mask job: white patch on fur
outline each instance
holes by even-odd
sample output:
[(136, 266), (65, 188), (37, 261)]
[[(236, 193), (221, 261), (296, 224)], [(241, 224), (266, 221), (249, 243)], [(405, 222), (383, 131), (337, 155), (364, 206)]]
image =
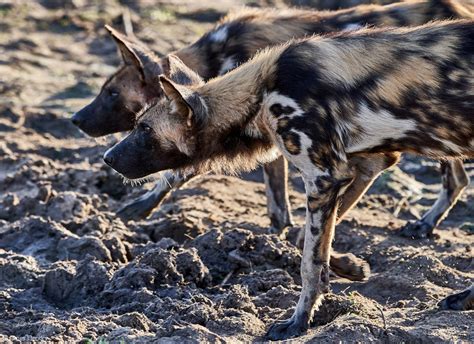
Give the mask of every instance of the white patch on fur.
[(223, 42), (227, 39), (228, 35), (228, 28), (227, 26), (223, 26), (221, 27), (210, 35), (210, 39), (215, 42)]
[(204, 99), (205, 98), (203, 98), (200, 96), (198, 97), (205, 111), (206, 115), (209, 113), (209, 109), (207, 104)]
[(339, 150), (335, 147), (333, 143), (331, 143), (331, 148), (336, 154), (341, 161), (346, 162), (347, 162), (347, 157), (345, 153), (344, 152)]
[[(315, 264), (314, 256), (318, 254), (317, 243), (322, 233), (321, 229), (317, 234), (313, 234), (311, 227), (322, 228), (322, 210), (311, 213), (307, 206), (306, 215), (306, 220), (304, 240), (303, 254), (301, 266), (302, 290), (294, 313), (292, 318), (298, 317), (307, 312), (311, 320), (314, 311), (319, 305), (321, 298), (320, 280), (319, 271), (319, 266)], [(318, 191), (315, 182), (316, 178), (308, 178), (304, 175), (303, 177), (306, 191), (307, 198), (312, 194)], [(316, 174), (323, 175), (329, 172), (323, 171), (314, 167)], [(314, 304), (311, 303), (314, 297), (316, 297)]]
[(219, 70), (219, 75), (225, 74), (226, 73), (231, 70), (235, 68), (236, 64), (233, 58), (234, 57), (227, 57), (223, 62)]
[[(423, 221), (435, 226), (440, 222), (448, 215), (449, 211), (456, 203), (456, 201), (465, 188), (469, 185), (469, 180), (462, 166), (458, 166), (458, 164), (455, 160), (449, 161), (452, 172), (450, 184), (453, 188), (449, 191), (444, 185), (440, 191), (437, 199), (427, 213), (423, 215), (422, 221)], [(448, 178), (451, 176), (446, 176), (443, 178)]]
[(447, 190), (443, 188), (440, 192), (436, 201), (426, 214), (423, 217), (423, 221), (430, 224), (430, 225), (435, 226), (439, 218), (440, 214), (442, 214), (448, 210), (452, 205), (449, 199)]
[[(312, 299), (315, 292), (314, 289), (318, 287), (314, 285), (314, 282), (319, 280), (317, 271), (315, 270), (316, 266), (313, 258), (317, 251), (316, 245), (320, 235), (314, 235), (311, 231), (312, 226), (321, 228), (322, 224), (321, 217), (322, 219), (322, 211), (317, 211), (309, 217), (309, 213), (307, 212), (303, 253), (301, 268), (302, 285), (303, 286), (293, 317), (297, 317), (302, 315), (308, 311), (310, 312), (309, 316), (312, 317), (312, 313), (319, 303), (320, 299), (320, 295), (318, 295), (315, 304), (308, 304), (308, 301)], [(318, 293), (317, 288), (315, 293)]]
[(360, 137), (349, 145), (346, 150), (347, 153), (359, 152), (381, 145), (385, 139), (400, 139), (404, 137), (406, 132), (417, 129), (415, 120), (398, 119), (393, 116), (390, 112), (385, 110), (373, 111), (364, 103), (360, 106), (360, 110), (355, 117), (356, 123), (364, 131)]
[(357, 23), (350, 23), (346, 25), (345, 25), (342, 31), (355, 31), (362, 28), (364, 27), (361, 24)]
[(311, 231), (311, 226), (321, 228), (322, 224), (321, 220), (322, 216), (322, 211), (318, 211), (310, 215), (308, 212), (308, 217), (306, 221), (305, 234), (305, 238), (303, 254), (303, 262), (304, 262), (303, 266), (314, 266), (313, 261), (313, 256), (316, 251), (316, 244), (318, 239), (320, 235), (314, 235)]
[[(289, 106), (296, 110), (292, 113), (288, 115), (281, 116), (282, 118), (287, 117), (291, 118), (297, 116), (303, 115), (303, 111), (296, 101), (289, 97), (281, 94), (277, 92), (271, 92), (271, 93), (265, 96), (263, 102), (263, 106), (269, 109), (272, 105), (277, 104), (279, 104), (284, 107)], [(269, 110), (270, 114), (272, 113)]]
[(170, 104), (171, 104), (170, 114), (171, 113), (176, 113), (178, 108), (176, 103), (175, 100), (172, 100)]
[[(336, 122), (335, 129), (336, 132), (340, 142), (345, 142), (347, 137), (350, 137), (351, 132), (354, 130), (353, 125), (350, 123), (345, 121), (341, 121), (337, 123)], [(333, 150), (342, 161), (347, 162), (347, 157), (345, 153), (346, 152), (341, 152), (340, 150), (336, 149), (332, 143), (331, 147)]]
[(272, 147), (264, 154), (258, 157), (258, 162), (261, 164), (265, 164), (273, 161), (280, 157), (282, 155), (280, 150), (276, 147)]
[(340, 141), (343, 142), (344, 142), (345, 138), (348, 137), (353, 129), (353, 127), (350, 123), (343, 121), (339, 121), (335, 127), (335, 129)]
[(280, 139), (281, 148), (285, 153), (285, 157), (293, 164), (300, 169), (301, 172), (305, 179), (314, 180), (318, 177), (324, 175), (328, 175), (328, 171), (323, 172), (318, 168), (314, 165), (310, 158), (308, 152), (308, 148), (312, 147), (312, 140), (304, 133), (293, 130), (291, 131), (295, 133), (300, 137), (300, 143), (301, 147), (300, 154), (297, 155), (289, 154), (286, 150), (282, 140)]

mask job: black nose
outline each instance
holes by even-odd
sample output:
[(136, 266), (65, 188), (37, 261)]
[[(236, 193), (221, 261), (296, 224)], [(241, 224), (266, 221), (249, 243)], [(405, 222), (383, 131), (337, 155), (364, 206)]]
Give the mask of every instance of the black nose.
[(82, 122), (82, 121), (77, 115), (76, 113), (71, 119), (72, 123), (77, 126), (80, 126)]
[(112, 166), (114, 158), (113, 160), (113, 157), (110, 155), (105, 155), (103, 158), (104, 161), (107, 165)]

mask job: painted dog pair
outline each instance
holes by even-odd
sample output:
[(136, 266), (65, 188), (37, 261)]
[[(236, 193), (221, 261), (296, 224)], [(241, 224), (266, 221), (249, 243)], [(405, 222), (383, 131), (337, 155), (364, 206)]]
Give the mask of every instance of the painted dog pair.
[[(225, 73), (244, 62), (264, 47), (285, 42), (291, 38), (358, 28), (365, 25), (390, 25), (397, 26), (422, 24), (431, 20), (458, 17), (470, 17), (470, 13), (456, 2), (448, 0), (416, 0), (384, 6), (375, 5), (361, 6), (339, 11), (266, 10), (243, 10), (225, 17), (219, 24), (193, 44), (174, 53), (205, 80)], [(120, 49), (125, 64), (104, 84), (100, 93), (92, 103), (74, 115), (73, 122), (91, 136), (101, 136), (116, 132), (131, 130), (135, 124), (137, 114), (149, 103), (163, 96), (163, 91), (158, 85), (157, 76), (162, 73), (170, 76), (167, 58), (160, 59), (142, 44), (119, 33), (108, 26)], [(436, 203), (420, 220), (406, 225), (402, 231), (403, 235), (419, 238), (429, 236), (434, 228), (446, 215), (468, 183), (468, 179), (461, 161), (442, 161), (443, 187)], [(285, 159), (281, 158), (264, 165), (264, 177), (267, 193), (269, 215), (273, 232), (279, 233), (292, 223), (287, 187), (287, 164)], [(179, 187), (196, 174), (168, 176), (170, 183), (158, 183), (155, 188), (130, 204), (125, 205), (118, 214), (125, 219), (145, 217), (160, 203), (173, 187)], [(397, 157), (392, 155), (375, 161), (360, 161), (359, 173), (370, 181), (378, 174), (382, 167), (396, 162)], [(174, 82), (183, 83), (189, 81), (174, 74)]]
[[(305, 183), (307, 202), (306, 224), (301, 272), (303, 288), (293, 316), (272, 326), (268, 333), (268, 339), (283, 339), (299, 335), (307, 329), (313, 313), (329, 286), (329, 260), (335, 225), (342, 215), (341, 210), (350, 209), (381, 171), (397, 162), (400, 153), (407, 152), (444, 160), (453, 165), (462, 159), (474, 157), (474, 21), (468, 20), (435, 22), (419, 27), (395, 29), (365, 29), (297, 40), (265, 50), (248, 62), (220, 77), (204, 82), (176, 57), (169, 57), (171, 75), (179, 75), (186, 83), (178, 83), (172, 77), (161, 75), (160, 80), (165, 97), (157, 99), (140, 113), (134, 131), (104, 154), (104, 161), (127, 178), (140, 178), (156, 172), (171, 169), (182, 173), (233, 172), (251, 169), (262, 163), (274, 160), (281, 154), (300, 171)], [(369, 179), (363, 171), (367, 165), (381, 169)]]

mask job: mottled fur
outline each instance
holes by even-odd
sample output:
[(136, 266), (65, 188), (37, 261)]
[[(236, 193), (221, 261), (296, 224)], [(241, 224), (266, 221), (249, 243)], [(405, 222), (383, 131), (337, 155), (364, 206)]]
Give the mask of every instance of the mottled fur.
[[(283, 10), (259, 9), (243, 9), (225, 17), (215, 27), (191, 45), (179, 50), (175, 54), (206, 80), (229, 71), (247, 60), (259, 50), (267, 46), (285, 42), (291, 38), (343, 30), (347, 30), (366, 25), (416, 25), (435, 19), (467, 16), (471, 14), (452, 0), (415, 0), (386, 6), (374, 5), (366, 5), (338, 11), (312, 11), (292, 9)], [(76, 114), (73, 120), (83, 130), (93, 136), (99, 136), (115, 132), (129, 130), (134, 127), (137, 113), (147, 104), (157, 102), (163, 95), (163, 91), (154, 78), (162, 72), (178, 84), (189, 84), (178, 75), (170, 73), (168, 58), (160, 59), (141, 43), (126, 37), (111, 28), (107, 27), (119, 46), (125, 64), (103, 87), (99, 95), (94, 102)], [(275, 171), (281, 167), (282, 163), (269, 163), (264, 170), (267, 193), (279, 199), (268, 199), (268, 208), (274, 230), (279, 231), (292, 223), (288, 199), (286, 172)], [(167, 193), (165, 189), (157, 187), (150, 195), (150, 203), (139, 200), (138, 205), (134, 203), (125, 206), (119, 213), (123, 217), (131, 218), (148, 214), (159, 203)], [(297, 147), (292, 142), (297, 139), (292, 133), (288, 133), (286, 139), (287, 145), (296, 151)], [(176, 178), (176, 188), (183, 182)], [(172, 186), (165, 185), (169, 192)], [(229, 140), (226, 145), (234, 145)], [(344, 208), (350, 208), (353, 204), (349, 204)], [(373, 164), (369, 159), (366, 164)]]
[[(185, 87), (174, 83), (164, 76), (160, 77), (168, 98), (152, 107), (139, 119), (139, 127), (108, 153), (113, 160), (120, 158), (127, 167), (129, 158), (138, 156), (153, 161), (155, 170), (170, 168), (185, 170), (192, 168), (201, 172), (214, 168), (233, 171), (250, 167), (272, 156), (276, 147), (303, 174), (308, 202), (302, 266), (303, 289), (293, 317), (271, 327), (268, 336), (273, 339), (282, 339), (298, 335), (308, 327), (314, 308), (327, 288), (327, 271), (338, 206), (358, 176), (356, 159), (374, 156), (383, 158), (382, 166), (396, 163), (398, 152), (409, 152), (441, 159), (458, 159), (474, 157), (474, 124), (472, 111), (474, 104), (474, 21), (464, 20), (431, 23), (420, 27), (395, 29), (371, 29), (292, 41), (284, 45), (263, 51), (249, 62), (221, 77), (202, 85)], [(162, 128), (166, 121), (173, 121), (174, 129), (187, 137), (187, 149), (160, 144), (158, 140), (174, 140), (171, 135), (165, 138)], [(117, 168), (119, 172), (132, 171), (138, 175), (151, 173), (149, 169), (136, 164), (131, 168)], [(180, 155), (184, 158), (167, 162), (166, 157)], [(389, 90), (394, 88), (395, 98)]]
[(230, 14), (223, 18), (214, 29), (207, 33), (195, 43), (174, 53), (186, 63), (191, 69), (195, 70), (205, 79), (211, 78), (221, 74), (223, 64), (230, 59), (235, 62), (233, 68), (249, 59), (259, 50), (267, 46), (283, 43), (293, 38), (315, 34), (322, 34), (348, 30), (354, 27), (373, 26), (414, 26), (424, 24), (431, 20), (455, 18), (472, 18), (472, 13), (455, 1), (443, 0), (411, 0), (383, 6), (379, 5), (362, 5), (352, 8), (335, 11), (314, 11), (298, 9), (243, 9)]

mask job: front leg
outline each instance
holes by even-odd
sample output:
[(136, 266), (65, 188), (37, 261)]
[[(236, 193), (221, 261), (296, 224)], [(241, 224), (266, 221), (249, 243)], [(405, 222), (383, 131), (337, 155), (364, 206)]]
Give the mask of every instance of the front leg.
[(166, 174), (158, 181), (153, 189), (147, 192), (140, 197), (124, 205), (118, 210), (117, 214), (123, 221), (145, 219), (153, 210), (160, 205), (167, 195), (171, 192), (173, 188), (179, 188), (195, 176), (193, 175), (184, 176), (180, 174)]
[(353, 179), (347, 174), (343, 176), (337, 173), (331, 173), (329, 169), (319, 171), (316, 175), (312, 172), (312, 177), (303, 176), (307, 195), (307, 204), (305, 234), (301, 269), (302, 285), (302, 291), (294, 313), (290, 319), (273, 324), (268, 331), (267, 338), (274, 340), (281, 340), (300, 335), (307, 330), (315, 308), (322, 299), (322, 295), (329, 290), (329, 260), (335, 225), (337, 210), (340, 196)]
[(263, 166), (265, 186), (266, 186), (267, 206), (268, 213), (271, 221), (271, 233), (281, 234), (283, 230), (293, 224), (290, 208), (288, 189), (288, 164), (286, 160), (282, 155), (279, 158)]

